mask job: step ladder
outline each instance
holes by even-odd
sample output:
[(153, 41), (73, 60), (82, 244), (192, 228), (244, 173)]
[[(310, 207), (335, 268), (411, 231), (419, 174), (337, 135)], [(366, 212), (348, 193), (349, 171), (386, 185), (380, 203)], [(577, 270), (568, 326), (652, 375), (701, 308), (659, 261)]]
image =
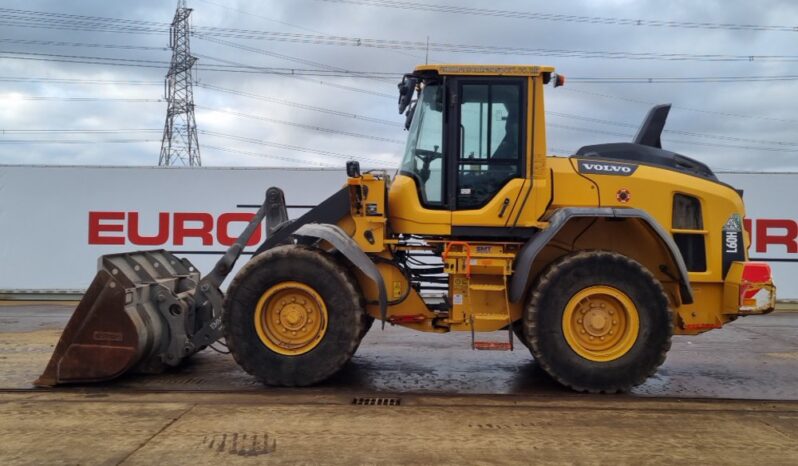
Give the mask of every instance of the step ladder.
[[(472, 255), (472, 245), (465, 241), (449, 241), (442, 254), (444, 266), (450, 274), (464, 275), (465, 284), (468, 296), (468, 305), (467, 314), (470, 320), (471, 338), (471, 344), (472, 350), (490, 350), (513, 351), (513, 343), (512, 319), (508, 294), (508, 279), (507, 262), (486, 265), (490, 267), (498, 265), (504, 269), (501, 271), (502, 283), (472, 283), (472, 262), (475, 267), (484, 267), (480, 260), (495, 261), (507, 261), (509, 257), (497, 257), (490, 254), (484, 255), (479, 252), (479, 245), (476, 253)], [(475, 322), (473, 308), (473, 292), (490, 293), (501, 293), (506, 315), (500, 313), (478, 314), (479, 320), (496, 320), (506, 323), (508, 334), (508, 341), (480, 341), (476, 340)], [(457, 256), (453, 259), (449, 258), (454, 245), (462, 247), (462, 252), (456, 252)], [(455, 293), (453, 305), (458, 306), (463, 302), (457, 302), (458, 295)], [(500, 275), (494, 272), (487, 275)]]
[[(474, 314), (472, 308), (470, 313), (471, 339), (472, 350), (514, 351), (514, 343), (507, 284), (507, 276), (503, 275), (503, 284), (478, 284), (470, 283), (470, 279), (468, 285), (469, 291), (478, 291), (499, 293), (503, 294), (506, 312), (506, 316), (495, 315), (487, 316), (482, 316), (483, 319), (487, 318), (492, 319), (500, 319), (507, 322), (508, 341), (482, 341), (476, 340), (476, 334), (474, 326)], [(471, 302), (469, 298), (469, 307), (471, 307)]]

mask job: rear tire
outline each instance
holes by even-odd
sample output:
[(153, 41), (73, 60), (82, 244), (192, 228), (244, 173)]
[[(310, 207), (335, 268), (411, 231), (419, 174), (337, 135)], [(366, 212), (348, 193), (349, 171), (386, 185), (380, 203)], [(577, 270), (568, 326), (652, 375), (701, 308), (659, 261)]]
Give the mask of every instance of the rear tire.
[(671, 344), (673, 314), (661, 284), (644, 266), (628, 257), (609, 251), (580, 251), (566, 256), (553, 263), (539, 278), (530, 296), (524, 317), (525, 333), (533, 356), (543, 369), (559, 382), (577, 391), (614, 393), (627, 390), (644, 382), (664, 361)]
[(226, 340), (231, 353), (240, 367), (266, 384), (280, 386), (305, 386), (323, 381), (337, 372), (350, 360), (364, 332), (364, 316), (363, 301), (355, 280), (330, 255), (320, 250), (296, 245), (284, 245), (268, 250), (249, 261), (236, 276), (230, 286), (225, 300), (223, 321)]

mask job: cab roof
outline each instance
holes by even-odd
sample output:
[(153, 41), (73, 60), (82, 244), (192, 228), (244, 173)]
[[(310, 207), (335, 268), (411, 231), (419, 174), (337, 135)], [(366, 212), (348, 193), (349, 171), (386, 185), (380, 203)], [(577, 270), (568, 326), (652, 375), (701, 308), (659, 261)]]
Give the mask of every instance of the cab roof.
[(423, 74), (433, 72), (442, 75), (471, 75), (494, 76), (537, 76), (543, 73), (553, 73), (554, 67), (549, 66), (527, 65), (507, 65), (481, 64), (428, 64), (415, 67), (414, 74)]

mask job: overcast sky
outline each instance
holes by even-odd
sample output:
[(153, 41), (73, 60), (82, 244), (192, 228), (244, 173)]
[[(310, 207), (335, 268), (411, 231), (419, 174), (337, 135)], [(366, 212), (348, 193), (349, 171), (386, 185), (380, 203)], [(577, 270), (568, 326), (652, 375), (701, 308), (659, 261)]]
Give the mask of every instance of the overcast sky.
[[(396, 74), (390, 78), (294, 77), (199, 70), (195, 98), (202, 162), (206, 166), (251, 166), (342, 165), (348, 155), (395, 165), (406, 137), (396, 107), (395, 84), (402, 74), (425, 60), (425, 52), (408, 46), (392, 49), (323, 44), (307, 35), (419, 42), (432, 42), (429, 62), (547, 64), (571, 78), (564, 88), (547, 88), (546, 98), (549, 152), (565, 155), (589, 143), (628, 141), (652, 103), (673, 103), (663, 147), (703, 161), (718, 170), (798, 170), (797, 99), (798, 80), (667, 83), (586, 83), (576, 78), (615, 77), (665, 78), (696, 77), (798, 76), (796, 70), (798, 31), (665, 27), (649, 26), (647, 21), (662, 21), (789, 26), (798, 25), (798, 1), (609, 1), (415, 0), (419, 4), (507, 10), (517, 12), (641, 20), (640, 25), (534, 19), (524, 14), (466, 14), (372, 5), (375, 1), (332, 2), (321, 0), (190, 0), (194, 28), (231, 28), (301, 35), (302, 43), (237, 37), (192, 37), (191, 46), (201, 65), (238, 64), (319, 70), (326, 66), (362, 71)], [(170, 23), (176, 1), (3, 0), (0, 25), (0, 164), (68, 164), (157, 165), (166, 108), (162, 82), (170, 56), (167, 34), (69, 29), (77, 21), (57, 14), (86, 15), (132, 20), (130, 25), (141, 27), (141, 22)], [(588, 56), (570, 57), (535, 54), (440, 51), (437, 44), (588, 52)], [(66, 63), (52, 55), (141, 60), (148, 67)], [(755, 60), (664, 60), (669, 54), (753, 56)], [(640, 60), (589, 56), (594, 52), (645, 53)], [(118, 132), (75, 133), (62, 130), (126, 130)], [(34, 16), (9, 9), (54, 13)], [(311, 110), (307, 106), (330, 109), (339, 115)], [(100, 47), (96, 44), (133, 46), (127, 49)], [(240, 48), (213, 42), (222, 38)], [(36, 82), (20, 82), (13, 78), (33, 78)], [(350, 114), (376, 119), (351, 118)]]

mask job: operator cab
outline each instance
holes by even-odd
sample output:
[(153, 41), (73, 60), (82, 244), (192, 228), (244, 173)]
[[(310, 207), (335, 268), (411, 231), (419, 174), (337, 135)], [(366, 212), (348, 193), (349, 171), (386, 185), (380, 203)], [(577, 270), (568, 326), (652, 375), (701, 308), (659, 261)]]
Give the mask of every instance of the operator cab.
[[(485, 229), (513, 227), (513, 218), (520, 211), (519, 198), (529, 194), (532, 185), (528, 181), (531, 170), (532, 134), (537, 134), (540, 139), (535, 145), (544, 148), (540, 153), (545, 157), (545, 132), (531, 132), (534, 113), (530, 107), (534, 95), (542, 92), (535, 86), (550, 81), (553, 69), (548, 67), (495, 65), (426, 65), (405, 76), (399, 86), (399, 111), (406, 114), (406, 128), (409, 132), (406, 148), (396, 180), (391, 189), (391, 208), (394, 231), (418, 234), (430, 233), (463, 234), (476, 233), (478, 227), (480, 235), (501, 236), (501, 230), (489, 231)], [(540, 119), (535, 125), (543, 125), (541, 101)]]

